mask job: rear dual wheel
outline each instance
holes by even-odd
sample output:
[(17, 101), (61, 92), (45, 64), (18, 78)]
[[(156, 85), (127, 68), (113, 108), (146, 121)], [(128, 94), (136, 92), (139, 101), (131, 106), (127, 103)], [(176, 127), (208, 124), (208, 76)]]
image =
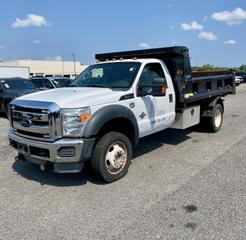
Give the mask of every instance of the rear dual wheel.
[(210, 131), (211, 132), (218, 132), (220, 129), (222, 125), (223, 121), (223, 112), (224, 112), (222, 107), (221, 104), (217, 104), (213, 107), (212, 112), (212, 116), (210, 117), (203, 117), (201, 118), (201, 122), (202, 126), (206, 128), (206, 130)]

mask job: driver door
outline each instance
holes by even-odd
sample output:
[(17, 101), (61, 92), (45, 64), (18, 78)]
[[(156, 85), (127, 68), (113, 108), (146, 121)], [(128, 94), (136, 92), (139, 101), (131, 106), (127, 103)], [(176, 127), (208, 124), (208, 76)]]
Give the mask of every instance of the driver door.
[[(136, 108), (136, 117), (139, 124), (139, 129), (140, 137), (142, 137), (169, 127), (170, 123), (170, 112), (172, 108), (170, 108), (170, 104), (169, 91), (165, 77), (163, 69), (160, 63), (149, 63), (151, 64), (146, 64), (143, 70), (139, 80), (137, 89)], [(162, 79), (166, 88), (166, 92), (162, 95), (155, 95), (153, 90), (155, 86), (153, 84), (156, 79)], [(143, 90), (142, 88), (141, 94), (139, 90), (141, 86), (148, 86)]]

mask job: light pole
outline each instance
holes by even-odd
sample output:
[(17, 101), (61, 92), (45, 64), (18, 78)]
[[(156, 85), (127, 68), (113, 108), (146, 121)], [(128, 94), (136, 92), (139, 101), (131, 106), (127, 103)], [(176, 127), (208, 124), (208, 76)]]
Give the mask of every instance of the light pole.
[(72, 53), (74, 65), (74, 77), (76, 77), (76, 64), (75, 53)]
[(62, 48), (62, 68), (63, 78), (64, 76), (64, 53)]

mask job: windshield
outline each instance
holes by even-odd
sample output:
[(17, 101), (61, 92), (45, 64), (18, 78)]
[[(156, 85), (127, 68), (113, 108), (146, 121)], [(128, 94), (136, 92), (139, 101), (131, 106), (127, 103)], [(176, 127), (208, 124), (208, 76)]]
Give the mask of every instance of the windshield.
[(85, 70), (72, 82), (71, 86), (78, 87), (98, 87), (127, 89), (131, 87), (139, 68), (141, 64), (138, 62), (115, 62), (113, 63), (108, 63), (92, 65)]
[(57, 88), (61, 87), (65, 87), (69, 86), (69, 79), (53, 79), (52, 82), (55, 86)]
[(4, 89), (7, 90), (34, 90), (34, 86), (30, 80), (26, 79), (20, 79), (16, 78), (18, 79), (9, 79), (1, 80), (1, 83)]

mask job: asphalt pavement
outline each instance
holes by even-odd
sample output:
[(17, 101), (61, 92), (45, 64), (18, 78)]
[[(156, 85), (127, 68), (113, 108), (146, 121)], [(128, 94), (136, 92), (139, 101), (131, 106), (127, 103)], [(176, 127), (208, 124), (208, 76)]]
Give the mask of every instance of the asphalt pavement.
[(93, 239), (211, 239), (246, 239), (246, 173), (246, 84), (241, 84), (237, 89), (237, 94), (225, 98), (225, 110), (224, 121), (221, 131), (215, 134), (204, 132), (195, 127), (184, 131), (169, 129), (145, 138), (141, 140), (139, 145), (134, 151), (134, 157), (127, 176), (113, 184), (105, 184), (97, 180), (89, 168), (78, 174), (61, 175), (49, 172), (40, 172), (39, 167), (33, 164), (24, 162), (14, 162), (16, 151), (8, 146), (7, 134), (8, 120), (1, 115), (0, 122), (0, 239)]

